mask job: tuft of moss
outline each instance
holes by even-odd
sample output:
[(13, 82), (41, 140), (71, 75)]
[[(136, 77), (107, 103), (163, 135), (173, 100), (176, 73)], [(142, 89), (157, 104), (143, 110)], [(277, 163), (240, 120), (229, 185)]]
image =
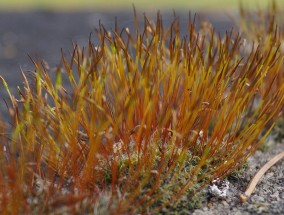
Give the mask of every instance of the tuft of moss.
[[(169, 28), (165, 28), (158, 12), (155, 24), (144, 15), (144, 29), (139, 31), (136, 12), (134, 12), (135, 29), (121, 28), (116, 24), (114, 31), (108, 32), (101, 23), (96, 32), (101, 43), (93, 45), (91, 35), (87, 47), (81, 49), (75, 45), (72, 55), (67, 57), (62, 53), (62, 67), (57, 68), (55, 81), (51, 77), (53, 72), (40, 61), (34, 61), (35, 70), (28, 81), (26, 74), (22, 71), (25, 86), (19, 90), (18, 100), (10, 93), (6, 81), (2, 79), (4, 86), (8, 92), (12, 103), (10, 110), (13, 121), (13, 134), (9, 137), (1, 135), (6, 148), (1, 148), (1, 172), (0, 176), (1, 196), (1, 213), (30, 213), (35, 207), (41, 213), (53, 210), (70, 213), (82, 210), (98, 212), (113, 214), (157, 213), (187, 197), (190, 204), (194, 204), (197, 193), (216, 177), (223, 178), (236, 170), (263, 142), (269, 134), (282, 110), (284, 101), (284, 86), (276, 83), (282, 76), (283, 55), (279, 50), (278, 43), (269, 43), (243, 54), (243, 44), (241, 36), (228, 33), (222, 38), (216, 36), (212, 28), (196, 30), (196, 23), (189, 17), (187, 37), (181, 37), (179, 33), (179, 19), (175, 19)], [(39, 199), (40, 204), (36, 205), (30, 198)]]
[[(247, 51), (253, 49), (257, 47), (262, 49), (264, 53), (265, 52), (269, 52), (273, 46), (278, 48), (282, 55), (279, 57), (283, 59), (284, 49), (284, 24), (283, 7), (279, 7), (276, 0), (272, 0), (269, 6), (266, 10), (258, 8), (257, 10), (253, 12), (244, 8), (241, 4), (240, 11), (240, 18), (239, 28), (243, 35), (246, 47), (243, 51)], [(281, 143), (284, 136), (283, 133), (284, 129), (283, 120), (284, 122), (283, 107), (278, 120), (275, 127), (273, 128), (272, 133), (267, 141), (262, 145), (261, 150), (265, 151), (269, 149), (271, 142)], [(282, 88), (284, 81), (284, 67), (282, 63), (279, 69), (281, 70), (277, 78), (273, 83), (272, 87), (277, 88)], [(274, 75), (271, 72), (266, 75), (266, 79), (273, 79)]]

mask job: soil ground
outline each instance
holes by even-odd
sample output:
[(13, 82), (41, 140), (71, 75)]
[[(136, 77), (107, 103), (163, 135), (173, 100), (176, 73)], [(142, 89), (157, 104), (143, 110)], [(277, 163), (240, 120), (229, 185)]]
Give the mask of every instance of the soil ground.
[[(28, 55), (34, 58), (38, 57), (45, 60), (51, 68), (51, 70), (60, 64), (61, 48), (65, 54), (72, 51), (72, 42), (76, 42), (81, 46), (87, 45), (90, 32), (98, 26), (99, 20), (103, 23), (106, 29), (113, 30), (115, 17), (117, 15), (118, 22), (121, 27), (127, 27), (131, 28), (133, 25), (133, 17), (132, 12), (128, 12), (116, 14), (104, 12), (87, 12), (63, 13), (48, 11), (31, 11), (26, 13), (12, 12), (0, 12), (0, 75), (6, 79), (10, 87), (13, 94), (16, 94), (16, 87), (22, 83), (20, 72), (20, 67), (25, 71), (34, 70)], [(204, 214), (216, 214), (220, 215), (225, 214), (284, 214), (284, 175), (283, 160), (269, 170), (257, 187), (255, 192), (247, 203), (242, 204), (239, 200), (239, 194), (244, 191), (249, 182), (253, 176), (269, 158), (284, 150), (284, 143), (280, 141), (277, 143), (273, 143), (266, 152), (259, 151), (248, 161), (248, 169), (234, 176), (229, 177), (230, 185), (230, 190), (226, 199), (217, 199), (208, 195), (205, 189), (203, 194), (206, 198), (202, 202), (200, 209), (192, 210), (185, 210), (180, 213), (184, 213), (199, 215)], [(204, 18), (209, 20), (220, 34), (224, 34), (226, 30), (230, 30), (233, 26), (232, 20), (224, 14), (201, 14)], [(182, 30), (181, 34), (186, 34), (188, 16), (188, 12), (179, 12), (181, 26), (185, 26)], [(173, 13), (162, 13), (164, 24), (168, 27), (173, 19)], [(0, 112), (4, 119), (7, 118), (7, 111), (4, 102), (0, 102)], [(7, 99), (7, 95), (3, 87), (0, 85), (0, 98)], [(143, 15), (140, 13), (141, 23), (143, 23)], [(150, 17), (155, 18), (155, 14), (149, 14)], [(94, 43), (98, 42), (94, 39)]]

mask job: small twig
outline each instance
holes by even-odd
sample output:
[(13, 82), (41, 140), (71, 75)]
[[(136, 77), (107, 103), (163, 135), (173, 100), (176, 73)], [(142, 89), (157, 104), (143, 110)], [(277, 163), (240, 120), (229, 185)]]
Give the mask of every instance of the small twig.
[(265, 173), (267, 170), (284, 157), (284, 151), (275, 156), (264, 165), (257, 173), (251, 181), (247, 189), (244, 194), (241, 194), (240, 197), (241, 202), (246, 202), (246, 201), (250, 196), (253, 192), (257, 184), (260, 179)]

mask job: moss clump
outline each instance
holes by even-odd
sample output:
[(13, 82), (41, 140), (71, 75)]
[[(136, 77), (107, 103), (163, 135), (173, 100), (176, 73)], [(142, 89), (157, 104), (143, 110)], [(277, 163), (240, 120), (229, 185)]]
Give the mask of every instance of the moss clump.
[(260, 47), (242, 56), (242, 40), (239, 35), (227, 34), (222, 38), (216, 37), (211, 28), (201, 32), (196, 31), (194, 22), (189, 21), (187, 38), (179, 36), (179, 21), (176, 19), (168, 29), (164, 27), (159, 13), (155, 24), (144, 17), (144, 29), (139, 33), (136, 12), (134, 18), (136, 29), (116, 28), (110, 34), (101, 24), (96, 32), (101, 44), (93, 44), (91, 38), (86, 48), (74, 47), (73, 53), (70, 57), (62, 56), (62, 68), (56, 69), (56, 80), (50, 79), (50, 71), (40, 62), (34, 62), (35, 70), (29, 82), (22, 71), (25, 87), (19, 90), (19, 99), (11, 95), (4, 79), (3, 83), (10, 96), (12, 104), (10, 108), (14, 132), (10, 138), (2, 137), (6, 148), (1, 151), (1, 170), (0, 185), (5, 188), (1, 193), (1, 212), (6, 213), (31, 212), (31, 206), (27, 200), (41, 189), (43, 205), (39, 206), (39, 211), (48, 211), (64, 207), (73, 212), (80, 210), (80, 202), (87, 201), (86, 207), (98, 206), (90, 209), (107, 211), (112, 214), (157, 213), (178, 201), (190, 191), (189, 200), (195, 205), (195, 195), (213, 179), (217, 177), (222, 178), (234, 171), (256, 150), (267, 137), (280, 113), (284, 102), (284, 85), (274, 86), (282, 72), (283, 57), (276, 44), (270, 44), (270, 50)]

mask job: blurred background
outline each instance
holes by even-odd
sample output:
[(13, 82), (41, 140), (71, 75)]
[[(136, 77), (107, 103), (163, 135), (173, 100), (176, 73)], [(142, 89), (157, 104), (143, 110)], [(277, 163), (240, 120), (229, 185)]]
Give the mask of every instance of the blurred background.
[[(230, 30), (238, 18), (239, 0), (130, 0), (0, 0), (0, 75), (4, 77), (10, 86), (12, 93), (16, 95), (16, 87), (21, 85), (22, 81), (20, 73), (20, 67), (25, 71), (34, 70), (32, 63), (28, 56), (29, 54), (33, 59), (38, 58), (47, 61), (52, 71), (60, 64), (61, 48), (66, 55), (72, 51), (72, 43), (74, 42), (82, 46), (86, 46), (88, 41), (89, 35), (98, 25), (99, 20), (103, 23), (106, 29), (111, 30), (114, 26), (115, 17), (117, 17), (120, 28), (133, 26), (133, 14), (132, 4), (134, 4), (137, 10), (141, 25), (143, 24), (143, 13), (150, 17), (155, 18), (156, 12), (160, 9), (163, 19), (164, 25), (168, 27), (173, 20), (173, 9), (180, 18), (181, 29), (184, 30), (181, 34), (186, 34), (188, 16), (189, 10), (192, 14), (196, 13), (204, 20), (209, 20), (214, 26), (218, 33), (223, 34), (226, 30)], [(272, 3), (272, 0), (243, 0), (243, 7), (254, 9), (262, 8)], [(5, 103), (0, 101), (0, 115), (7, 115)], [(1, 84), (0, 87), (0, 99), (7, 98), (7, 94)], [(284, 0), (276, 0), (279, 6), (284, 5)], [(94, 39), (94, 43), (98, 42)]]
[[(113, 0), (50, 0), (0, 0), (0, 6), (2, 9), (13, 10), (21, 10), (39, 9), (64, 10), (106, 10), (116, 11), (119, 10), (128, 10), (132, 8), (133, 3), (139, 8), (144, 10), (169, 9), (182, 10), (190, 8), (198, 9), (215, 10), (230, 9), (234, 9), (239, 5), (240, 0), (177, 0), (174, 1), (172, 0)], [(268, 2), (270, 2), (273, 0), (242, 0), (246, 7), (256, 7), (257, 5), (261, 7), (266, 6)], [(283, 0), (278, 0), (279, 3), (283, 3)]]

